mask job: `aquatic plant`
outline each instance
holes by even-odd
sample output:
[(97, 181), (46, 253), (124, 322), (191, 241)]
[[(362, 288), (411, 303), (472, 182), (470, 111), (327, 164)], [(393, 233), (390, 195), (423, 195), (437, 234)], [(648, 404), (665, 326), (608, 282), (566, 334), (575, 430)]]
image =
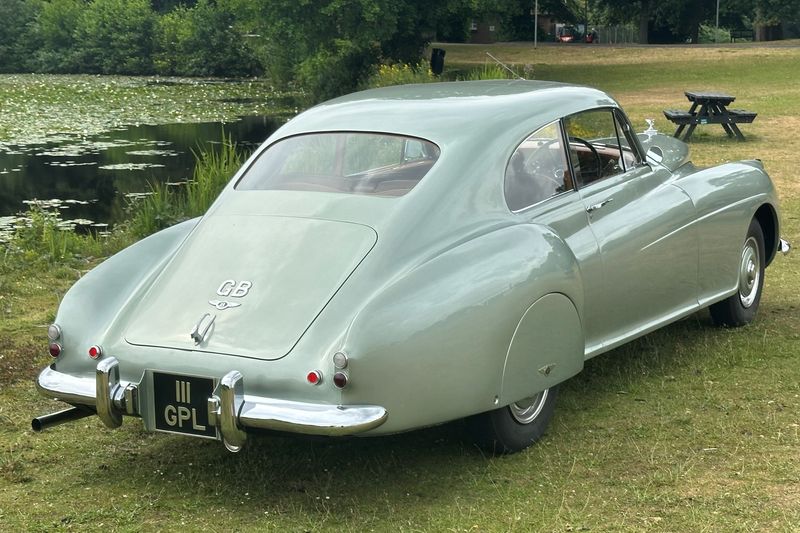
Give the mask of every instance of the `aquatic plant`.
[[(0, 151), (10, 146), (64, 143), (64, 148), (52, 148), (61, 155), (70, 150), (77, 155), (96, 152), (106, 147), (88, 138), (129, 125), (218, 122), (229, 122), (243, 116), (259, 115), (288, 116), (294, 113), (294, 92), (277, 91), (267, 80), (212, 81), (186, 78), (26, 74), (10, 75), (0, 74)], [(112, 147), (124, 147), (124, 142), (111, 139)]]
[(178, 183), (151, 184), (149, 193), (127, 195), (129, 220), (122, 224), (120, 229), (131, 233), (136, 239), (146, 236), (184, 220), (202, 215), (216, 198), (242, 163), (245, 157), (230, 136), (223, 135), (222, 142), (210, 148), (200, 148), (194, 152), (197, 161), (191, 181)]
[(244, 156), (230, 136), (223, 135), (223, 139), (218, 149), (203, 149), (195, 153), (197, 161), (193, 174), (193, 178), (186, 186), (186, 214), (190, 217), (202, 215), (216, 198), (236, 171), (240, 168), (244, 160)]
[(5, 260), (12, 257), (27, 264), (69, 262), (76, 260), (109, 255), (130, 242), (126, 235), (107, 233), (105, 224), (96, 224), (90, 220), (82, 219), (64, 220), (59, 209), (63, 202), (59, 201), (28, 201), (28, 211), (14, 217), (4, 217), (0, 226), (0, 244), (4, 249)]

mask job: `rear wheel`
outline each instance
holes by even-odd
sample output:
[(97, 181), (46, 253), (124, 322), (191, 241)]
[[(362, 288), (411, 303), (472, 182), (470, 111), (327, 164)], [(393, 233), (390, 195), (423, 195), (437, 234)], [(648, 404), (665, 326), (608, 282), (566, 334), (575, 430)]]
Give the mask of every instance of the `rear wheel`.
[(494, 410), (476, 415), (468, 419), (468, 424), (474, 440), (481, 447), (494, 454), (505, 454), (517, 452), (527, 448), (543, 436), (548, 426), (554, 411), (557, 393), (557, 388), (553, 387), (528, 398)]
[(764, 281), (765, 257), (765, 249), (763, 231), (758, 221), (754, 218), (751, 223), (739, 257), (738, 273), (739, 277), (738, 289), (736, 293), (728, 298), (711, 306), (710, 311), (713, 322), (718, 325), (729, 327), (738, 327), (749, 323), (754, 319), (759, 305)]

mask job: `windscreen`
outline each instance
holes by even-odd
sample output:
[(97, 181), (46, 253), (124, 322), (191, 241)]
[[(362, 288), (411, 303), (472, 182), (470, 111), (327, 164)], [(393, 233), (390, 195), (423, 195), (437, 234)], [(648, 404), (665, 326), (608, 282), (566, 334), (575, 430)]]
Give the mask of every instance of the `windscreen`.
[(416, 138), (385, 134), (353, 132), (336, 132), (299, 135), (278, 141), (263, 152), (235, 186), (236, 190), (279, 190), (312, 191), (384, 196), (400, 196), (411, 190), (427, 173), (439, 157), (440, 149), (431, 142)]

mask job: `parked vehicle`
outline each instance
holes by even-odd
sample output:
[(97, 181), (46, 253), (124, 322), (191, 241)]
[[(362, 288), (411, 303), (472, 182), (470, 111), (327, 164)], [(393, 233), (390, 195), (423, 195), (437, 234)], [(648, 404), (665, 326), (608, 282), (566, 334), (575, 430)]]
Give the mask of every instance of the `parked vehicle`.
[(689, 161), (687, 145), (669, 136), (636, 133), (619, 105), (609, 95), (591, 88), (535, 81), (486, 81), (399, 86), (361, 92), (326, 102), (297, 116), (274, 133), (248, 160), (204, 216), (156, 233), (103, 262), (74, 285), (64, 297), (49, 333), (52, 362), (36, 379), (41, 393), (72, 405), (71, 409), (32, 420), (34, 430), (95, 413), (110, 428), (118, 427), (126, 416), (141, 418), (145, 429), (220, 440), (233, 452), (244, 445), (250, 432), (265, 430), (323, 435), (386, 435), (467, 417), (478, 442), (496, 452), (520, 451), (542, 436), (553, 413), (559, 384), (581, 371), (584, 361), (708, 306), (715, 323), (733, 327), (752, 322), (759, 306), (766, 267), (788, 244), (780, 239), (778, 201), (772, 182), (758, 160), (734, 162), (700, 170)]
[(556, 41), (564, 43), (579, 42), (582, 40), (583, 33), (573, 26), (565, 25), (556, 27)]

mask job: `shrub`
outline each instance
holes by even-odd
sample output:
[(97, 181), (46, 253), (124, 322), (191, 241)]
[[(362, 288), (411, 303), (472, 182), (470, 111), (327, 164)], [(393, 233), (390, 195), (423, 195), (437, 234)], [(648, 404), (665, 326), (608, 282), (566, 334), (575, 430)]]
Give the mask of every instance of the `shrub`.
[(39, 8), (39, 3), (22, 0), (0, 0), (0, 72), (20, 72), (26, 70), (30, 55), (36, 48), (35, 36), (30, 34), (29, 30), (36, 18)]
[(75, 51), (78, 44), (75, 35), (85, 4), (79, 0), (53, 0), (44, 4), (36, 20), (35, 29), (39, 43), (39, 47), (32, 59), (32, 65), (33, 70), (44, 72), (69, 72), (78, 68), (75, 59)]
[(77, 67), (80, 71), (108, 74), (140, 74), (152, 72), (152, 44), (156, 15), (151, 9), (149, 0), (93, 0), (82, 11), (75, 31)]
[(296, 80), (310, 97), (310, 103), (330, 99), (353, 91), (364, 85), (372, 70), (375, 59), (381, 52), (372, 45), (362, 45), (346, 40), (336, 40), (331, 48), (324, 47), (300, 63), (297, 69)]
[(731, 37), (730, 33), (727, 29), (721, 28), (718, 31), (715, 26), (705, 25), (701, 25), (699, 29), (698, 39), (699, 43), (726, 43), (730, 42)]
[(514, 74), (513, 74), (500, 65), (492, 63), (485, 63), (482, 68), (469, 71), (467, 75), (464, 79), (469, 81), (474, 80), (514, 79), (520, 77)]
[(439, 80), (432, 72), (428, 66), (422, 63), (415, 65), (411, 65), (403, 63), (398, 63), (391, 65), (380, 65), (375, 73), (371, 76), (367, 82), (367, 87), (375, 88), (395, 85), (419, 83), (427, 83)]
[(180, 6), (160, 17), (156, 28), (154, 62), (156, 70), (159, 74), (197, 76), (241, 76), (257, 74), (261, 70), (251, 51), (247, 46), (243, 37), (235, 28), (236, 18), (233, 11), (218, 3), (213, 3), (208, 0), (200, 0), (193, 8)]

